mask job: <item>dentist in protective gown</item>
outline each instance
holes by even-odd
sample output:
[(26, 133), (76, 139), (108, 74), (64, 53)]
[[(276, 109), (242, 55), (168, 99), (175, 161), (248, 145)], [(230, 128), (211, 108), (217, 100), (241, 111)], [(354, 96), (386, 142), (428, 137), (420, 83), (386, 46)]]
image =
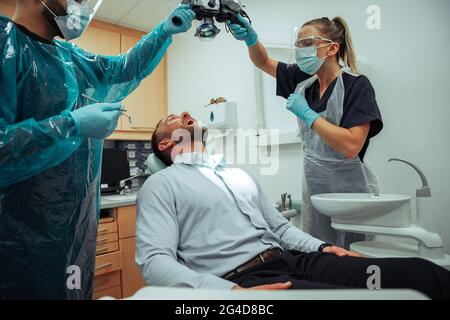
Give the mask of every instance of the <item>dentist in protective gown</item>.
[[(91, 299), (92, 295), (98, 221), (100, 208), (99, 187), (103, 140), (113, 132), (122, 113), (122, 102), (158, 65), (172, 41), (172, 35), (188, 31), (196, 14), (185, 6), (180, 6), (167, 18), (146, 35), (126, 54), (114, 57), (98, 55), (87, 52), (68, 41), (79, 37), (88, 26), (103, 0), (18, 0), (13, 19), (0, 16), (0, 269), (0, 299)], [(182, 19), (181, 25), (176, 26), (171, 22), (174, 14)], [(82, 94), (102, 103), (92, 104)], [(69, 281), (78, 268), (78, 280)], [(57, 35), (67, 41), (56, 40)]]

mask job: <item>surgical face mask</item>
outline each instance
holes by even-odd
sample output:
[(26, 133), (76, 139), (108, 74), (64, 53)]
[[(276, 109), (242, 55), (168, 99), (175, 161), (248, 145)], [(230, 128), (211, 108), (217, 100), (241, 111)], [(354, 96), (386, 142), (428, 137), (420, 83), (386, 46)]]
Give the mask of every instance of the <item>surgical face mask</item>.
[(327, 57), (321, 58), (317, 57), (317, 53), (318, 47), (306, 47), (296, 48), (296, 61), (298, 66), (300, 70), (310, 75), (314, 75), (318, 72), (325, 61)]
[(56, 23), (64, 38), (69, 41), (80, 37), (87, 28), (92, 20), (96, 12), (103, 1), (104, 0), (85, 0), (80, 3), (75, 0), (67, 0), (67, 16), (57, 16), (42, 0), (41, 2), (44, 6), (54, 17)]

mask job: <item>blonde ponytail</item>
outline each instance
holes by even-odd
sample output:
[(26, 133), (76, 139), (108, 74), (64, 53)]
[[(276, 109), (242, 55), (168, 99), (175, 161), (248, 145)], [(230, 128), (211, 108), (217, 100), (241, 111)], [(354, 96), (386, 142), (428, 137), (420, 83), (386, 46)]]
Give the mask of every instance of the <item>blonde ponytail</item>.
[(332, 21), (343, 33), (341, 47), (339, 54), (340, 59), (343, 61), (346, 66), (351, 68), (354, 73), (358, 73), (355, 50), (354, 49), (350, 31), (348, 26), (345, 20), (341, 17), (335, 17)]

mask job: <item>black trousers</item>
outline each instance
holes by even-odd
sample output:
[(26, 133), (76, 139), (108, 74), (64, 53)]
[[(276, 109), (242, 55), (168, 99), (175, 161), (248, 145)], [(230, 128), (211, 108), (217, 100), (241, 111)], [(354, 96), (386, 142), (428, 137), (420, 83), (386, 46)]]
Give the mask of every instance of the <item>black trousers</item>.
[(417, 258), (373, 258), (339, 257), (333, 254), (321, 253), (305, 253), (294, 251), (287, 251), (281, 255), (233, 276), (230, 281), (246, 288), (267, 284), (282, 283), (289, 281), (293, 283), (292, 289), (343, 289), (368, 288), (368, 281), (372, 283), (370, 277), (375, 273), (368, 267), (373, 266), (378, 266), (381, 289), (411, 289), (419, 291), (432, 299), (443, 300), (450, 300), (450, 271), (425, 260)]

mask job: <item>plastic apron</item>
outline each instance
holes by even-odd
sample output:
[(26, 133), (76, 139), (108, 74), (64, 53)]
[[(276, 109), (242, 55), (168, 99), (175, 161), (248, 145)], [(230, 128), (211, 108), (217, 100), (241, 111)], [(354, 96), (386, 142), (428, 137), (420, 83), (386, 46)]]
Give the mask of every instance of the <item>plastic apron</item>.
[(82, 94), (107, 102), (119, 102), (137, 87), (142, 79), (152, 72), (162, 58), (171, 41), (160, 24), (125, 55), (113, 57), (90, 54), (67, 42), (56, 41), (52, 44), (40, 42), (20, 31), (9, 19), (0, 16), (0, 232), (0, 299), (92, 299), (98, 223), (100, 208), (100, 178), (103, 141), (78, 137), (68, 111), (88, 106), (92, 102), (82, 98)]
[[(310, 199), (312, 195), (327, 193), (370, 193), (370, 184), (377, 185), (377, 178), (368, 166), (361, 162), (358, 156), (348, 159), (327, 145), (325, 141), (313, 130), (308, 127), (299, 119), (300, 135), (303, 146), (303, 183), (302, 206), (302, 223), (304, 231), (321, 240), (340, 247), (349, 248), (350, 244), (356, 241), (362, 241), (366, 239), (366, 235), (337, 231), (331, 227), (331, 219), (315, 209)], [(344, 108), (345, 89), (341, 72), (337, 80), (335, 87), (328, 101), (326, 110), (319, 115), (334, 125), (340, 126)], [(297, 85), (296, 93), (305, 96), (305, 92), (317, 79), (316, 75)]]

